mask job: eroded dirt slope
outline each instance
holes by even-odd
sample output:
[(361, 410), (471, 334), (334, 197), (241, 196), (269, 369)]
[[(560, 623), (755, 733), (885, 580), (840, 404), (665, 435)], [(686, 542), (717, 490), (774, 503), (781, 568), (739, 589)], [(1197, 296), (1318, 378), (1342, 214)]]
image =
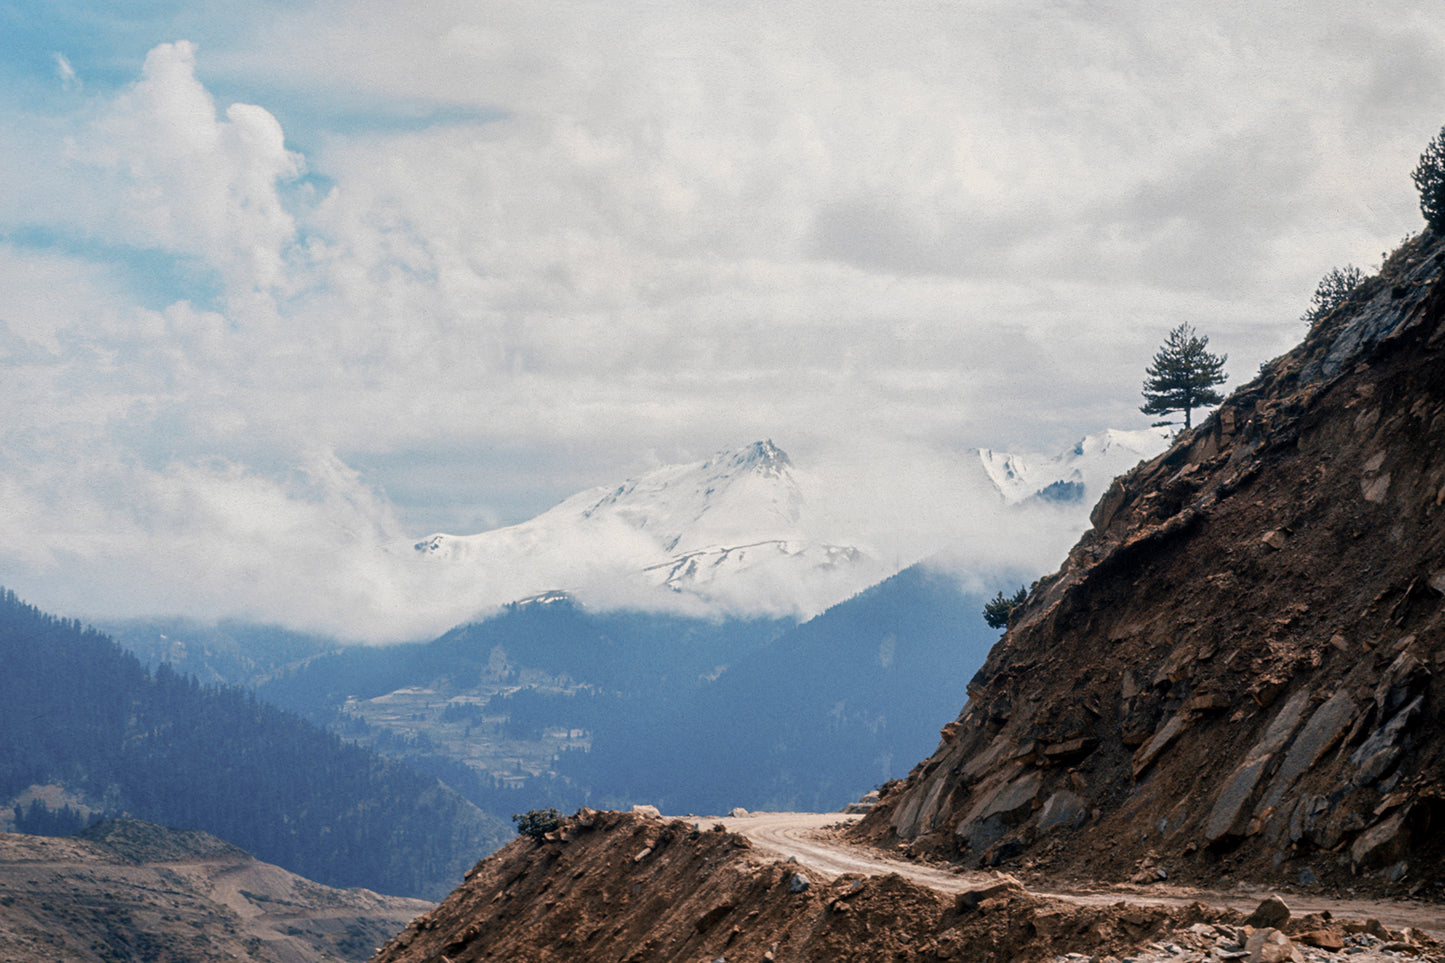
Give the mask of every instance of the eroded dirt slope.
[(1168, 879), (1217, 886), (1239, 879), (1314, 890), (1370, 892), (1439, 900), (1445, 883), (1445, 726), (1445, 287), (1441, 280), (1442, 244), (1428, 235), (1407, 244), (1343, 306), (1163, 455), (1120, 479), (1094, 510), (1092, 527), (1058, 573), (1039, 582), (968, 689), (966, 704), (933, 756), (887, 791), (859, 834), (973, 866), (999, 866), (1118, 880)]
[(947, 895), (890, 874), (827, 877), (804, 866), (759, 854), (742, 835), (640, 815), (584, 811), (541, 841), (522, 836), (482, 862), (437, 909), (414, 922), (382, 949), (376, 963), (431, 963), (500, 960), (525, 962), (777, 960), (798, 963), (894, 960), (966, 960), (988, 963), (1050, 959), (1068, 951), (1120, 955), (1196, 924), (1240, 923), (1242, 914), (1195, 904), (1181, 907), (1081, 906), (1027, 894), (1016, 882), (1000, 879), (963, 894)]
[(115, 820), (95, 826), (82, 837), (50, 838), (0, 833), (0, 960), (29, 963), (141, 960), (253, 960), (262, 963), (335, 963), (368, 959), (385, 938), (432, 906), (424, 901), (382, 896), (363, 889), (339, 890), (317, 884), (254, 858), (206, 833), (176, 831), (133, 820)]

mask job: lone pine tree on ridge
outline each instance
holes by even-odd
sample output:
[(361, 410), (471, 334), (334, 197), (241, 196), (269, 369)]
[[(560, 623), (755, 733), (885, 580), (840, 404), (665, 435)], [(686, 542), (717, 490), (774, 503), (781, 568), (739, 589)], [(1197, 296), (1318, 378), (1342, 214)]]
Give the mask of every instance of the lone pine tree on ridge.
[(1171, 331), (1165, 343), (1154, 356), (1153, 363), (1146, 367), (1146, 377), (1142, 391), (1146, 404), (1140, 408), (1141, 412), (1151, 415), (1180, 411), (1184, 412), (1184, 428), (1190, 428), (1192, 408), (1220, 404), (1224, 399), (1213, 387), (1226, 381), (1228, 375), (1221, 371), (1228, 355), (1215, 355), (1207, 351), (1209, 337), (1197, 335), (1190, 324), (1182, 323)]

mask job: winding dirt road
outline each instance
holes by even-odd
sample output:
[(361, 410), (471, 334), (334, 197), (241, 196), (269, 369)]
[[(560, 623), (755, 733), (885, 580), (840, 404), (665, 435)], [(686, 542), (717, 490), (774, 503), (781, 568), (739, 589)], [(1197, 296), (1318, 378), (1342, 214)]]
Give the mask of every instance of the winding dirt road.
[[(871, 875), (894, 873), (946, 894), (970, 890), (992, 879), (987, 873), (946, 868), (892, 857), (885, 851), (844, 841), (824, 830), (857, 821), (861, 817), (834, 813), (755, 813), (743, 816), (703, 820), (704, 825), (721, 821), (729, 831), (746, 836), (761, 850), (796, 859), (802, 865), (828, 877), (854, 872)], [(1108, 905), (1122, 901), (1147, 905), (1184, 905), (1195, 901), (1251, 912), (1270, 892), (1246, 887), (1227, 893), (1160, 884), (1145, 891), (1135, 887), (1059, 892), (1032, 890), (1040, 895), (1087, 905)], [(1394, 930), (1407, 926), (1426, 932), (1436, 939), (1445, 939), (1445, 908), (1424, 903), (1326, 899), (1292, 893), (1286, 901), (1296, 914), (1328, 911), (1339, 918), (1375, 918)]]

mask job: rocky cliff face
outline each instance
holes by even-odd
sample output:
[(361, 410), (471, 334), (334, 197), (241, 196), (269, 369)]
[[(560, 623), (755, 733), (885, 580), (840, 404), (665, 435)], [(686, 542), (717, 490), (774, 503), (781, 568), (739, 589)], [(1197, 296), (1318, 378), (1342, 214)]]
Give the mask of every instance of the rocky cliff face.
[(1445, 242), (1427, 235), (1406, 244), (1295, 350), (1271, 363), (1195, 430), (1183, 433), (1167, 452), (1118, 479), (1092, 512), (1092, 526), (1057, 573), (1039, 582), (968, 689), (968, 702), (932, 756), (887, 792), (862, 832), (972, 864), (1017, 866), (1118, 878), (1218, 881), (1223, 875), (1306, 886), (1334, 884), (1441, 898), (1445, 875), (1445, 491)]

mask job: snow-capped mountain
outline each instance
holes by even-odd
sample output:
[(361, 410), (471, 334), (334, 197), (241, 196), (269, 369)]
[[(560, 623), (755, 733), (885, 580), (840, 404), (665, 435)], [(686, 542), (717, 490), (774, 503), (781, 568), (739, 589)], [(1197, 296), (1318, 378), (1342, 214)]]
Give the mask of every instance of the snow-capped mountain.
[(1034, 501), (1081, 504), (1086, 511), (1101, 497), (1114, 477), (1163, 451), (1169, 443), (1171, 432), (1166, 426), (1136, 430), (1107, 430), (1088, 435), (1072, 447), (1056, 454), (1013, 454), (984, 448), (976, 450), (982, 468), (1006, 503), (1013, 505)]
[[(704, 461), (661, 467), (617, 486), (586, 490), (523, 523), (472, 535), (435, 534), (398, 548), (429, 595), (445, 595), (452, 605), (471, 598), (480, 609), (559, 590), (604, 607), (671, 608), (694, 613), (811, 616), (875, 584), (903, 566), (943, 552), (978, 567), (1030, 568), (1053, 562), (1087, 525), (1087, 513), (1115, 475), (1163, 449), (1168, 432), (1153, 430), (1099, 432), (1056, 455), (1011, 454), (984, 449), (919, 459), (917, 491), (867, 483), (872, 466), (866, 453), (817, 475), (802, 471), (770, 440), (719, 453)], [(1036, 542), (1044, 548), (1041, 559), (1020, 550), (998, 548)], [(1044, 512), (979, 510), (1001, 501), (1006, 508), (1044, 507)]]
[(817, 483), (796, 471), (786, 453), (767, 440), (696, 463), (662, 467), (614, 488), (591, 489), (578, 494), (527, 522), (474, 535), (433, 534), (413, 546), (432, 565), (445, 566), (451, 576), (472, 576), (513, 587), (517, 598), (559, 588), (585, 595), (588, 589), (601, 589), (614, 599), (620, 587), (632, 589), (641, 605), (660, 589), (710, 610), (783, 613), (810, 615), (873, 584), (891, 573), (863, 547), (829, 541), (805, 491)]

